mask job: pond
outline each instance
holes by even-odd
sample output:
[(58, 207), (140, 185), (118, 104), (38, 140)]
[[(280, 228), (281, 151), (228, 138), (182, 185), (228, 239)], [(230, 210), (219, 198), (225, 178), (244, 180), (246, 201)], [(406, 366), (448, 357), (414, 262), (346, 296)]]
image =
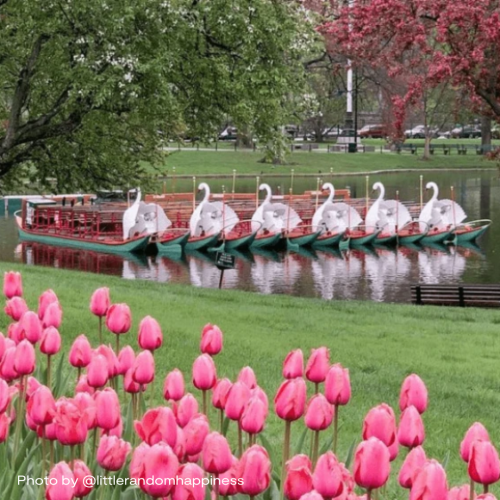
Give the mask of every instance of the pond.
[[(450, 186), (454, 187), (454, 198), (465, 210), (469, 220), (492, 219), (493, 223), (476, 246), (401, 247), (392, 249), (367, 248), (343, 253), (333, 250), (327, 252), (306, 250), (300, 253), (266, 251), (236, 254), (236, 267), (224, 273), (223, 288), (244, 290), (267, 294), (286, 294), (327, 299), (354, 299), (390, 302), (408, 302), (410, 298), (410, 285), (417, 282), (434, 283), (500, 283), (498, 251), (500, 244), (500, 181), (497, 170), (483, 171), (425, 173), (424, 184), (432, 180), (440, 186), (440, 198), (450, 198)], [(209, 254), (188, 254), (177, 260), (151, 255), (120, 256), (19, 242), (12, 213), (20, 207), (12, 202), (6, 214), (2, 203), (0, 207), (0, 260), (115, 275), (128, 279), (142, 279), (215, 288), (219, 286), (220, 272), (215, 266), (213, 256)], [(420, 173), (395, 173), (369, 176), (369, 187), (376, 181), (382, 181), (386, 188), (386, 199), (394, 199), (397, 191), (401, 200), (418, 202), (420, 194)], [(365, 197), (367, 180), (364, 176), (332, 176), (318, 173), (322, 182), (332, 182), (338, 189), (350, 187), (353, 197)], [(214, 192), (231, 191), (233, 179), (205, 179), (199, 176), (195, 183), (207, 181)], [(294, 177), (293, 193), (316, 189), (317, 178)], [(292, 182), (291, 177), (266, 179), (275, 192), (288, 193)], [(169, 191), (191, 191), (193, 187), (192, 179), (178, 179), (163, 186)], [(236, 192), (256, 192), (256, 179), (236, 179)], [(424, 203), (430, 194), (424, 192)]]

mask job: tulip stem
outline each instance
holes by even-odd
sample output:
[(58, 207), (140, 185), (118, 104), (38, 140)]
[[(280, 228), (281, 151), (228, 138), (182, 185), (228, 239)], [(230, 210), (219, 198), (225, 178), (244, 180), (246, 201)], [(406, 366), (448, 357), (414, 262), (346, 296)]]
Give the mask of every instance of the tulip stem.
[(243, 439), (242, 438), (242, 431), (238, 421), (237, 423), (238, 427), (238, 457), (239, 459), (242, 455), (243, 444), (242, 443)]
[(314, 434), (314, 442), (312, 458), (313, 469), (314, 469), (318, 457), (319, 443), (319, 431), (315, 431)]
[(120, 339), (120, 335), (118, 334), (116, 334), (116, 355), (120, 354), (119, 353)]
[(74, 467), (75, 453), (75, 446), (73, 445), (71, 445), (70, 450), (70, 461), (72, 469)]
[(372, 496), (371, 497), (372, 490), (370, 489), (368, 489), (366, 493), (366, 498), (367, 500), (371, 500)]
[(51, 389), (51, 355), (47, 355), (47, 377), (46, 384), (49, 389)]
[(333, 440), (333, 453), (336, 454), (337, 450), (338, 429), (338, 417), (339, 405), (334, 405), (334, 426), (333, 431), (334, 429)]
[(224, 417), (224, 413), (223, 409), (219, 409), (220, 419), (220, 432), (222, 435), (223, 431)]
[(291, 422), (287, 420), (285, 423), (285, 429), (283, 447), (282, 472), (281, 470), (280, 496), (280, 498), (283, 500), (284, 496), (284, 484), (286, 476), (286, 462), (288, 461), (289, 453), (289, 448), (291, 429)]
[(207, 416), (208, 418), (207, 411), (207, 392), (206, 390), (202, 390), (202, 408), (203, 414)]
[(13, 463), (16, 458), (20, 440), (21, 436), (22, 425), (24, 418), (23, 419), (24, 411), (23, 404), (25, 399), (26, 381), (26, 377), (22, 375), (20, 383), (21, 385), (21, 390), (19, 394), (18, 411), (16, 417), (16, 422), (15, 437), (13, 455)]
[(41, 477), (44, 478), (45, 476), (45, 471), (46, 449), (45, 430), (45, 426), (42, 426), (42, 473)]
[(213, 488), (215, 495), (215, 500), (219, 500), (219, 481), (218, 476), (219, 476), (216, 472), (214, 475), (214, 488)]
[(315, 394), (318, 394), (319, 390), (319, 384), (317, 383), (315, 383)]
[(99, 316), (99, 343), (102, 344), (102, 318), (103, 317)]
[(487, 494), (489, 491), (489, 486), (488, 484), (484, 484), (483, 486), (484, 490), (483, 489), (484, 494)]
[(77, 370), (77, 380), (76, 383), (77, 381), (77, 385), (79, 381), (81, 376), (81, 367), (78, 367)]
[(54, 462), (54, 447), (55, 445), (53, 441), (49, 440), (49, 460), (50, 470), (52, 470)]
[(475, 495), (475, 486), (474, 481), (471, 477), (470, 482), (470, 490), (469, 499), (472, 500), (474, 499)]

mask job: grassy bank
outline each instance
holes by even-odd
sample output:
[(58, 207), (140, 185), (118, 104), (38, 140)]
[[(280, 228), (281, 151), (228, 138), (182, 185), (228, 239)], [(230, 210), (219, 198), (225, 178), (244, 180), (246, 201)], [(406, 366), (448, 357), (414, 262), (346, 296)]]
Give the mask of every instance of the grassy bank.
[(174, 167), (177, 175), (190, 175), (217, 174), (232, 175), (234, 169), (239, 174), (259, 175), (263, 174), (289, 174), (292, 167), (296, 173), (306, 173), (313, 174), (333, 172), (338, 173), (355, 173), (382, 170), (409, 169), (462, 168), (490, 168), (495, 167), (495, 163), (474, 154), (449, 156), (437, 155), (426, 161), (417, 156), (409, 154), (383, 153), (371, 153), (347, 154), (343, 153), (293, 152), (287, 158), (288, 164), (283, 166), (274, 166), (267, 164), (259, 163), (263, 156), (262, 152), (242, 151), (170, 151), (164, 166), (154, 172), (172, 175)]
[[(242, 366), (249, 365), (253, 367), (260, 383), (272, 400), (281, 380), (281, 362), (289, 350), (299, 347), (306, 353), (314, 346), (327, 345), (331, 351), (331, 360), (350, 367), (353, 395), (351, 403), (340, 411), (339, 456), (344, 459), (351, 444), (359, 439), (363, 417), (371, 407), (381, 402), (387, 402), (397, 409), (400, 384), (406, 375), (412, 372), (419, 373), (428, 386), (430, 397), (429, 411), (424, 415), (427, 436), (425, 447), (429, 455), (441, 461), (449, 455), (447, 469), (451, 483), (466, 482), (466, 468), (458, 454), (459, 443), (470, 424), (477, 420), (484, 422), (495, 442), (500, 441), (500, 428), (496, 425), (500, 398), (498, 390), (500, 371), (498, 360), (500, 314), (496, 311), (451, 309), (353, 302), (329, 302), (281, 296), (264, 296), (232, 291), (218, 291), (140, 281), (129, 281), (111, 277), (0, 263), (0, 273), (12, 268), (23, 271), (26, 300), (35, 308), (38, 295), (47, 288), (55, 289), (63, 306), (64, 318), (61, 332), (64, 339), (63, 352), (65, 357), (72, 340), (84, 331), (96, 345), (97, 339), (97, 320), (88, 311), (89, 298), (95, 288), (105, 285), (110, 287), (113, 302), (127, 302), (132, 310), (134, 323), (132, 331), (122, 337), (122, 344), (129, 343), (136, 347), (137, 324), (148, 313), (160, 321), (165, 337), (164, 345), (156, 354), (157, 367), (156, 402), (160, 404), (162, 379), (169, 370), (179, 366), (189, 380), (192, 361), (197, 356), (201, 327), (208, 322), (217, 323), (225, 333), (224, 350), (216, 359), (219, 375), (234, 379)], [(278, 458), (283, 424), (271, 414), (265, 432)], [(297, 442), (302, 427), (302, 423), (292, 425), (293, 440)], [(3, 312), (0, 316), (0, 330), (5, 332), (7, 319)], [(402, 450), (394, 468), (398, 468), (406, 451)], [(230, 436), (234, 438), (235, 430), (231, 425)]]

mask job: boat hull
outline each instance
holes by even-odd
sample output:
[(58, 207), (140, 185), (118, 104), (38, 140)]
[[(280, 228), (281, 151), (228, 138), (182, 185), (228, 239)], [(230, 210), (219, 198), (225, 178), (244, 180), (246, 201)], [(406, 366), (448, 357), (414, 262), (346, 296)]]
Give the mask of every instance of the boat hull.
[(188, 231), (186, 233), (173, 238), (167, 241), (156, 241), (156, 247), (160, 255), (167, 254), (175, 253), (176, 255), (180, 251), (182, 254), (182, 250), (186, 244), (190, 235)]
[(369, 245), (373, 243), (377, 238), (379, 233), (377, 232), (373, 232), (373, 233), (361, 236), (353, 236), (351, 235), (349, 239), (349, 243), (351, 247), (356, 247)]
[(476, 240), (485, 233), (489, 226), (489, 224), (484, 226), (470, 230), (471, 231), (460, 232), (456, 233), (456, 242), (457, 244), (474, 242)]
[(256, 248), (271, 248), (277, 245), (282, 237), (281, 233), (276, 233), (272, 234), (260, 236), (257, 235), (251, 245), (251, 249)]
[(326, 236), (320, 235), (313, 244), (313, 247), (316, 248), (329, 247), (338, 246), (340, 241), (343, 237), (343, 233), (339, 233), (334, 235)]
[(238, 238), (228, 240), (227, 238), (225, 241), (225, 249), (232, 250), (243, 249), (248, 248), (252, 245), (255, 240), (257, 234), (258, 233), (254, 232)]
[(373, 242), (374, 244), (379, 245), (384, 245), (389, 246), (397, 243), (397, 236), (398, 235), (394, 234), (393, 235), (385, 236), (380, 236), (376, 238)]
[(418, 234), (414, 234), (402, 236), (398, 236), (398, 238), (399, 244), (408, 245), (414, 244), (420, 241), (425, 237), (426, 233), (416, 233)]
[(40, 234), (18, 227), (19, 236), (21, 240), (41, 243), (49, 245), (60, 246), (89, 250), (105, 253), (115, 253), (119, 254), (139, 252), (144, 250), (148, 244), (150, 237), (149, 235), (140, 237), (121, 243), (106, 243), (93, 240), (91, 241), (75, 238), (65, 237), (47, 234)]
[(293, 236), (287, 235), (287, 244), (298, 246), (308, 246), (313, 244), (317, 239), (320, 236), (321, 232), (317, 231), (318, 232), (304, 234), (302, 235)]
[(212, 235), (200, 238), (200, 237), (193, 238), (193, 237), (189, 238), (185, 245), (185, 250), (195, 251), (199, 251), (204, 250), (210, 247), (212, 247), (218, 242), (219, 238), (219, 234)]
[(431, 244), (442, 243), (449, 240), (453, 239), (454, 235), (452, 231), (442, 231), (432, 234), (428, 233), (419, 241), (422, 245)]

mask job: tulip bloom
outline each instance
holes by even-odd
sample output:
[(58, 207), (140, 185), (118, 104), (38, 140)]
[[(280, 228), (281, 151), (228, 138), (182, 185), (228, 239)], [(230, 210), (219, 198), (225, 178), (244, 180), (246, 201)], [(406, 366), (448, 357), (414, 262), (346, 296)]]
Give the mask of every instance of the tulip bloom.
[(123, 385), (125, 392), (132, 394), (135, 394), (141, 392), (141, 388), (142, 386), (134, 381), (133, 378), (133, 374), (132, 369), (129, 369), (125, 374), (123, 378)]
[(232, 420), (238, 420), (240, 419), (244, 409), (247, 402), (251, 396), (250, 390), (247, 385), (241, 382), (235, 382), (231, 387), (227, 395), (225, 406), (225, 412), (228, 418)]
[(97, 452), (97, 463), (104, 469), (110, 471), (117, 471), (122, 468), (131, 449), (131, 444), (115, 436), (105, 436), (100, 437), (100, 440)]
[(7, 414), (1, 412), (0, 417), (0, 443), (1, 443), (5, 442), (8, 438), (10, 422), (10, 420)]
[(61, 347), (61, 339), (60, 335), (58, 331), (55, 327), (49, 327), (44, 330), (41, 341), (40, 346), (40, 351), (44, 354), (48, 356), (54, 355), (58, 353)]
[(469, 462), (470, 448), (472, 443), (476, 440), (486, 441), (490, 441), (488, 432), (484, 426), (480, 423), (476, 422), (468, 429), (460, 445), (460, 454), (462, 459), (467, 463)]
[(475, 496), (475, 500), (497, 500), (495, 496), (491, 493), (484, 493), (480, 495), (476, 497)]
[(487, 486), (498, 481), (500, 477), (500, 462), (497, 451), (491, 442), (476, 440), (471, 444), (468, 471), (470, 478), (475, 482)]
[(4, 310), (5, 313), (12, 318), (16, 322), (20, 320), (23, 314), (29, 310), (27, 305), (25, 301), (20, 297), (15, 296), (7, 301)]
[(268, 411), (263, 401), (257, 396), (252, 396), (247, 402), (244, 408), (243, 412), (239, 421), (239, 425), (241, 429), (251, 435), (259, 434), (263, 430)]
[(21, 298), (23, 294), (22, 279), (20, 272), (9, 271), (4, 273), (3, 292), (7, 299), (11, 299), (17, 296)]
[[(303, 495), (300, 500), (321, 500), (324, 498), (317, 491), (313, 490)], [(365, 500), (365, 497), (360, 497), (359, 496), (359, 500)], [(351, 496), (349, 496), (348, 500), (351, 500)], [(355, 497), (356, 500), (358, 499), (358, 497)]]
[(108, 380), (109, 376), (108, 364), (106, 358), (100, 354), (93, 357), (87, 367), (87, 382), (91, 387), (96, 388), (100, 388), (104, 386)]
[(19, 323), (20, 332), (19, 333), (20, 337), (19, 341), (25, 338), (29, 340), (32, 344), (36, 344), (41, 338), (43, 333), (42, 325), (38, 317), (33, 311), (28, 311), (24, 313)]
[(146, 350), (153, 351), (161, 347), (163, 340), (163, 336), (160, 325), (155, 319), (150, 316), (147, 316), (141, 320), (139, 327), (138, 339), (138, 343), (142, 350)]
[(344, 486), (342, 472), (338, 461), (333, 452), (329, 451), (319, 457), (313, 475), (313, 487), (319, 494), (326, 498), (338, 497), (344, 492)]
[(4, 379), (0, 378), (0, 414), (5, 412), (11, 400), (11, 396), (10, 388), (6, 381)]
[(238, 491), (243, 494), (253, 497), (262, 493), (269, 487), (271, 476), (271, 463), (267, 451), (262, 447), (258, 445), (254, 445), (245, 451), (240, 460), (238, 467), (238, 478), (242, 480), (238, 482)]
[(14, 368), (17, 373), (22, 376), (31, 374), (35, 369), (35, 361), (36, 359), (35, 350), (32, 344), (27, 340), (22, 340), (17, 346), (15, 350), (14, 363)]
[(85, 392), (76, 394), (72, 401), (78, 407), (82, 413), (86, 415), (88, 431), (97, 427), (97, 408), (96, 403), (93, 396)]
[(448, 490), (447, 483), (446, 474), (441, 464), (434, 460), (429, 460), (419, 469), (413, 479), (413, 483), (410, 492), (410, 500), (423, 500), (446, 499)]
[(113, 304), (108, 308), (106, 315), (106, 325), (109, 330), (113, 333), (117, 335), (126, 333), (130, 330), (131, 324), (131, 313), (128, 304)]
[(101, 429), (109, 431), (114, 428), (119, 424), (121, 417), (120, 402), (117, 394), (112, 388), (107, 388), (96, 394), (95, 399), (97, 410), (97, 424)]
[(121, 349), (118, 356), (118, 360), (116, 374), (124, 376), (129, 369), (132, 368), (135, 360), (135, 352), (131, 346), (126, 346)]
[(208, 324), (203, 327), (201, 336), (200, 349), (203, 354), (207, 354), (213, 356), (218, 354), (222, 350), (223, 342), (223, 336), (222, 332), (217, 325)]
[(43, 328), (53, 327), (59, 329), (61, 324), (63, 312), (60, 303), (57, 301), (49, 304), (45, 310), (42, 320), (42, 324)]
[(205, 478), (205, 473), (199, 466), (193, 463), (189, 463), (181, 466), (176, 476), (183, 481), (178, 481), (171, 496), (173, 500), (205, 500), (205, 491), (206, 487), (202, 480)]
[(415, 374), (411, 374), (404, 381), (401, 388), (399, 404), (401, 412), (410, 406), (414, 406), (421, 415), (427, 409), (428, 403), (428, 394), (426, 386), (420, 377)]
[(301, 349), (297, 349), (288, 353), (283, 363), (283, 369), (282, 373), (284, 378), (289, 379), (295, 378), (303, 376), (304, 368), (304, 362), (303, 353)]
[(202, 354), (193, 362), (192, 377), (193, 384), (198, 390), (206, 391), (213, 388), (217, 380), (215, 364), (212, 358), (206, 354)]
[(335, 364), (328, 371), (325, 381), (325, 396), (330, 403), (335, 406), (346, 405), (349, 401), (351, 397), (351, 388), (349, 370), (345, 368), (343, 368), (341, 364)]
[(47, 307), (52, 303), (59, 301), (57, 296), (53, 290), (49, 289), (41, 294), (38, 301), (38, 319), (43, 320)]
[(133, 450), (131, 461), (129, 467), (129, 474), (130, 478), (137, 480), (144, 476), (144, 465), (145, 459), (149, 450), (150, 450), (150, 446), (143, 442)]
[[(145, 493), (150, 495), (155, 498), (159, 497), (163, 498), (169, 495), (175, 483), (175, 479), (179, 466), (178, 459), (170, 447), (166, 444), (161, 442), (145, 450), (142, 460), (142, 466), (140, 472), (140, 477), (144, 478), (144, 482), (140, 480), (139, 486)], [(132, 463), (131, 465), (131, 478), (132, 476)]]
[(236, 457), (232, 456), (231, 459), (231, 465), (230, 469), (223, 473), (219, 475), (221, 482), (219, 486), (219, 494), (223, 496), (235, 496), (238, 492), (237, 486), (238, 470), (239, 462)]
[(74, 492), (74, 497), (79, 499), (84, 497), (88, 495), (92, 492), (93, 486), (88, 485), (84, 482), (84, 478), (88, 476), (93, 476), (90, 470), (85, 463), (81, 460), (74, 460), (70, 465), (73, 472), (75, 478), (76, 484)]
[(178, 403), (174, 408), (175, 415), (177, 422), (181, 428), (184, 428), (187, 424), (198, 412), (198, 403), (195, 397), (191, 394), (187, 393)]
[(89, 309), (90, 308), (91, 313), (98, 317), (102, 317), (106, 316), (106, 315), (111, 303), (110, 299), (109, 288), (103, 287), (95, 290), (91, 297)]
[(15, 368), (15, 363), (16, 347), (14, 346), (6, 349), (4, 354), (0, 363), (0, 375), (5, 381), (9, 382), (19, 377), (19, 375)]
[(288, 421), (293, 421), (301, 418), (304, 413), (306, 400), (306, 394), (307, 390), (305, 381), (301, 378), (285, 380), (279, 388), (274, 400), (276, 414), (282, 419)]
[(390, 456), (391, 461), (395, 459), (398, 453), (397, 431), (395, 414), (392, 408), (388, 405), (384, 403), (377, 406), (371, 409), (366, 416), (363, 425), (362, 437), (365, 441), (371, 437), (375, 437), (382, 441), (389, 449), (391, 457)]
[(325, 347), (319, 347), (321, 348), (311, 350), (311, 354), (308, 360), (305, 373), (308, 380), (316, 384), (316, 386), (320, 383), (325, 381), (328, 371), (330, 367), (330, 363), (329, 359), (330, 355), (329, 349)]
[(105, 357), (107, 362), (106, 365), (108, 369), (108, 378), (111, 379), (117, 375), (118, 371), (118, 359), (113, 349), (108, 345), (101, 344), (94, 351), (93, 355), (101, 355)]
[(172, 371), (168, 373), (165, 379), (163, 391), (164, 399), (168, 401), (171, 400), (175, 401), (179, 401), (184, 395), (185, 391), (185, 386), (183, 374), (180, 370), (176, 368)]
[(141, 421), (134, 421), (134, 427), (140, 439), (150, 445), (154, 445), (160, 442), (164, 442), (173, 448), (175, 446), (177, 437), (177, 427), (174, 415), (171, 409), (167, 407), (159, 407), (147, 411), (143, 416)]
[(77, 337), (74, 341), (71, 347), (69, 354), (69, 361), (72, 366), (76, 368), (80, 368), (87, 367), (91, 360), (92, 356), (92, 349), (90, 344), (86, 336), (82, 334)]
[(398, 477), (398, 481), (400, 485), (404, 488), (411, 489), (413, 481), (416, 471), (422, 467), (427, 461), (426, 455), (424, 450), (420, 445), (410, 450), (403, 463), (400, 470)]
[(66, 462), (60, 462), (54, 466), (49, 475), (47, 484), (45, 500), (72, 500), (74, 497), (74, 483), (75, 477), (72, 471)]
[(207, 417), (203, 414), (200, 414), (191, 419), (183, 429), (185, 440), (185, 453), (190, 456), (198, 455), (202, 450), (205, 439), (210, 431)]
[(84, 443), (86, 441), (88, 432), (88, 418), (86, 413), (80, 409), (75, 402), (67, 398), (60, 398), (56, 403), (56, 412), (54, 417), (55, 433), (58, 441), (62, 444), (71, 446)]
[(401, 417), (398, 433), (398, 440), (401, 445), (406, 447), (411, 448), (421, 445), (424, 441), (425, 437), (425, 431), (423, 422), (420, 414), (414, 406), (409, 406), (404, 411)]
[[(470, 500), (470, 486), (466, 484), (458, 487), (454, 487), (449, 490), (447, 495), (446, 500)], [(473, 498), (475, 499), (483, 497), (485, 496), (478, 497), (476, 498), (474, 494)], [(494, 498), (493, 496), (493, 500), (495, 500)]]
[(360, 486), (370, 491), (374, 489), (379, 488), (387, 482), (390, 471), (390, 454), (388, 449), (384, 443), (375, 437), (372, 437), (367, 440), (360, 443), (357, 448), (355, 453), (354, 468), (354, 478), (356, 483)]
[(314, 431), (320, 431), (329, 427), (333, 419), (333, 410), (331, 405), (321, 393), (318, 393), (313, 396), (308, 403), (305, 418), (305, 423), (307, 427)]
[(146, 350), (147, 351), (141, 351), (137, 356), (134, 362), (134, 365), (132, 369), (132, 376), (134, 381), (141, 385), (147, 384), (153, 381), (155, 376), (155, 363), (154, 358), (151, 352)]
[(186, 455), (185, 448), (185, 438), (183, 429), (179, 426), (177, 424), (176, 429), (176, 443), (173, 449), (174, 452), (178, 458), (180, 462), (184, 462), (185, 456)]
[(286, 478), (284, 484), (284, 494), (288, 500), (298, 500), (305, 494), (313, 490), (313, 478), (310, 466), (311, 465), (309, 459), (302, 459), (302, 456), (298, 456), (286, 463)]
[(45, 386), (40, 386), (30, 397), (27, 404), (27, 412), (34, 424), (43, 426), (52, 423), (56, 410), (56, 406), (54, 398), (50, 389)]
[(243, 368), (242, 368), (239, 373), (237, 379), (238, 382), (241, 382), (245, 384), (250, 389), (254, 389), (257, 385), (257, 380), (254, 372), (252, 368), (248, 366), (247, 366)]
[(204, 470), (212, 474), (221, 474), (227, 472), (233, 464), (233, 459), (229, 445), (225, 437), (217, 432), (212, 432), (205, 437), (202, 449), (202, 458)]

